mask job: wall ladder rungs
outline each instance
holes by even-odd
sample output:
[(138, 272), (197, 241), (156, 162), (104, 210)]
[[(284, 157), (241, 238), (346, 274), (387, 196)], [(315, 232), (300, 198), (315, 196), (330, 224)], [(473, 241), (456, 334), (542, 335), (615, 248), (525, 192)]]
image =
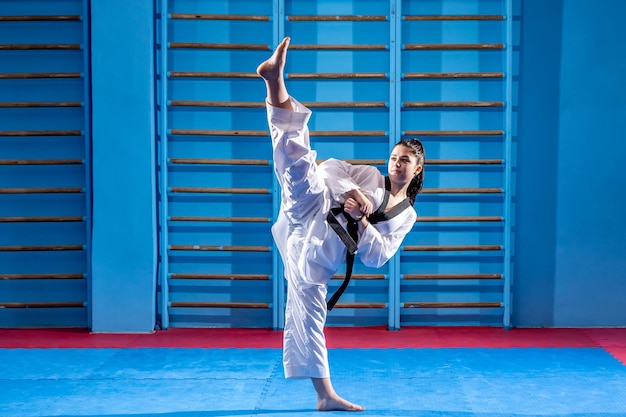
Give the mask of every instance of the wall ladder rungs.
[(496, 43), (494, 44), (406, 44), (404, 49), (409, 51), (420, 50), (504, 50), (504, 45), (500, 43)]
[(251, 102), (229, 101), (208, 101), (186, 100), (173, 100), (169, 101), (169, 106), (192, 107), (213, 107), (236, 108), (265, 108), (265, 104), (262, 102)]
[(404, 132), (404, 135), (409, 136), (503, 136), (504, 132), (501, 130), (408, 130)]
[(0, 188), (0, 194), (49, 194), (66, 193), (68, 194), (81, 193), (85, 190), (82, 188)]
[[(353, 274), (350, 279), (357, 280), (385, 280), (386, 278), (387, 277), (383, 274)], [(331, 277), (331, 279), (336, 280), (342, 280), (345, 278), (345, 274), (336, 274)]]
[(363, 309), (383, 309), (388, 307), (387, 303), (373, 302), (357, 302), (351, 303), (347, 302), (345, 303), (337, 303), (334, 308), (340, 308)]
[(381, 44), (291, 44), (289, 47), (290, 50), (294, 50), (301, 51), (305, 50), (310, 51), (365, 51), (386, 50), (388, 49), (387, 45)]
[(252, 281), (261, 280), (268, 280), (270, 279), (269, 275), (265, 274), (203, 274), (181, 273), (172, 273), (170, 276), (171, 279), (180, 279), (203, 280), (254, 280)]
[(303, 105), (310, 108), (387, 108), (388, 104), (385, 102), (302, 102)]
[[(170, 191), (173, 193), (196, 193), (219, 194), (269, 194), (271, 190), (263, 188), (225, 188), (203, 187), (170, 187)], [(503, 192), (503, 190), (499, 188), (428, 188), (421, 191), (425, 194), (499, 194)], [(21, 190), (19, 189), (0, 189), (0, 194), (5, 190)], [(21, 193), (18, 191), (13, 192), (3, 192), (5, 193)], [(53, 191), (38, 191), (41, 192), (55, 192)], [(70, 191), (55, 191), (58, 192), (72, 192)], [(61, 190), (71, 190), (69, 189), (58, 189)], [(53, 189), (44, 189), (47, 190), (55, 190)]]
[[(344, 159), (342, 160), (346, 162), (353, 165), (386, 165), (387, 162), (383, 159)], [(325, 161), (326, 160), (317, 160), (316, 163), (319, 164)]]
[(85, 277), (83, 273), (65, 274), (59, 273), (37, 274), (4, 274), (0, 273), (0, 280), (42, 280), (53, 279), (57, 280), (74, 279), (82, 279)]
[(500, 194), (504, 191), (500, 188), (426, 188), (422, 190), (422, 194)]
[(226, 245), (222, 246), (214, 245), (170, 245), (169, 249), (173, 251), (188, 251), (231, 252), (269, 252), (272, 250), (267, 246), (230, 246)]
[(270, 20), (269, 16), (261, 15), (253, 15), (231, 14), (196, 14), (176, 13), (172, 13), (169, 15), (171, 19), (192, 20), (204, 20), (233, 21), (268, 21)]
[(169, 45), (170, 49), (201, 49), (224, 50), (246, 50), (269, 51), (270, 47), (264, 44), (234, 44), (212, 43), (190, 42), (170, 42)]
[(474, 21), (497, 20), (504, 20), (504, 15), (407, 15), (402, 18), (408, 21)]
[(503, 303), (499, 302), (405, 302), (401, 304), (405, 308), (501, 308)]
[(503, 222), (503, 217), (501, 216), (418, 216), (417, 222)]
[(218, 194), (269, 194), (271, 190), (264, 188), (220, 188), (198, 187), (171, 187), (170, 190), (173, 193), (195, 193)]
[(502, 250), (502, 245), (408, 245), (403, 247), (405, 252), (418, 252), (461, 251), (498, 251)]
[(461, 102), (447, 101), (445, 102), (404, 102), (403, 105), (404, 108), (446, 108), (471, 107), (503, 107), (505, 103), (496, 101), (481, 101)]
[(287, 79), (293, 80), (304, 79), (384, 79), (388, 78), (388, 74), (381, 72), (375, 72), (371, 73), (287, 73)]
[(422, 72), (403, 73), (403, 79), (448, 79), (489, 78), (504, 78), (504, 72), (449, 72), (445, 73), (437, 72), (430, 72), (428, 73)]
[(387, 16), (381, 15), (291, 15), (286, 17), (290, 21), (296, 21), (300, 22), (304, 21), (323, 22), (350, 21), (359, 22), (388, 21)]
[(226, 130), (204, 129), (170, 129), (170, 135), (180, 135), (184, 136), (188, 135), (193, 136), (245, 136), (252, 137), (265, 136), (269, 137), (269, 132), (265, 130)]
[(364, 130), (362, 131), (310, 131), (310, 136), (315, 137), (382, 137), (387, 136), (387, 132), (383, 131), (373, 130)]
[(81, 136), (83, 133), (79, 130), (13, 130), (9, 131), (0, 131), (0, 137), (7, 137), (11, 136), (22, 137), (45, 136)]
[[(187, 129), (170, 129), (170, 135), (187, 135), (210, 136), (269, 136), (269, 132), (262, 130), (209, 130)], [(366, 130), (358, 131), (347, 130), (343, 131), (310, 131), (310, 136), (321, 137), (383, 137), (387, 136), (387, 132), (378, 130)]]
[(84, 191), (82, 188), (0, 188), (0, 194), (78, 194)]
[(58, 159), (36, 160), (29, 160), (22, 159), (18, 160), (0, 160), (0, 165), (80, 165), (84, 163), (84, 161), (80, 159)]
[(169, 158), (169, 162), (173, 164), (183, 164), (216, 165), (230, 164), (243, 165), (258, 165), (265, 166), (269, 165), (269, 160), (255, 159), (226, 159), (204, 158)]
[(431, 165), (503, 165), (503, 160), (499, 159), (489, 159), (469, 160), (471, 159), (463, 160), (443, 160), (427, 159), (424, 164)]
[(256, 79), (260, 76), (254, 72), (202, 72), (180, 71), (169, 71), (169, 77), (174, 78), (251, 78)]
[(502, 279), (502, 274), (404, 274), (402, 278), (405, 280), (498, 280)]
[(76, 72), (62, 72), (60, 73), (4, 73), (0, 74), (0, 79), (43, 79), (66, 78), (80, 78), (82, 73)]
[(45, 108), (68, 107), (82, 107), (82, 102), (0, 102), (0, 108)]
[(23, 15), (17, 16), (0, 16), (0, 22), (17, 22), (40, 21), (80, 21), (81, 17), (78, 15)]
[[(181, 100), (171, 100), (168, 104), (171, 106), (190, 107), (212, 107), (235, 108), (265, 108), (265, 103), (261, 102), (220, 101), (203, 101)], [(388, 107), (386, 102), (303, 102), (301, 103), (307, 107), (314, 108), (384, 108)]]
[(38, 309), (43, 308), (80, 308), (85, 307), (85, 302), (0, 302), (0, 308), (15, 309), (30, 309), (34, 308)]
[(81, 45), (79, 44), (0, 44), (0, 50), (81, 50)]
[(82, 216), (39, 216), (35, 217), (0, 217), (0, 223), (20, 223), (43, 222), (81, 222), (86, 219)]
[(84, 250), (84, 245), (42, 245), (40, 246), (0, 246), (0, 252), (28, 252), (51, 251), (80, 251)]
[(169, 220), (172, 221), (195, 222), (239, 222), (262, 223), (267, 223), (271, 220), (266, 217), (219, 217), (197, 216), (170, 216)]
[(240, 308), (263, 309), (269, 309), (272, 305), (268, 303), (240, 302), (171, 302), (169, 307), (176, 308)]

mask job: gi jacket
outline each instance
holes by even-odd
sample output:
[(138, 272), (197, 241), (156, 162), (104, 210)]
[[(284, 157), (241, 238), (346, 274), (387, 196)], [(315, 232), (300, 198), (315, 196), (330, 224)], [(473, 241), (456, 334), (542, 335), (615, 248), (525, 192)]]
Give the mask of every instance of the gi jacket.
[[(318, 284), (326, 284), (331, 277), (344, 262), (346, 257), (346, 247), (326, 220), (329, 210), (344, 203), (344, 193), (359, 188), (372, 202), (375, 209), (382, 204), (385, 193), (385, 178), (375, 166), (353, 165), (343, 161), (330, 158), (312, 169), (308, 169), (309, 175), (316, 175), (310, 182), (313, 186), (311, 191), (320, 193), (324, 196), (320, 203), (317, 199), (317, 207), (310, 207), (306, 218), (299, 219), (299, 226), (305, 230), (300, 244), (288, 248), (288, 239), (293, 225), (282, 208), (272, 229), (272, 233), (284, 263), (287, 251), (296, 249), (301, 251), (298, 257), (298, 271), (307, 282)], [(294, 111), (268, 106), (268, 120), (273, 140), (275, 167), (279, 181), (283, 181), (280, 169), (286, 164), (305, 167), (316, 162), (316, 153), (310, 147), (309, 134), (307, 123), (311, 113), (309, 109), (298, 103), (295, 99), (291, 99)], [(405, 236), (414, 226), (417, 216), (413, 207), (409, 206), (400, 213), (391, 219), (367, 226), (359, 237), (357, 255), (364, 265), (377, 268), (385, 264), (398, 250)], [(347, 222), (343, 216), (338, 216), (339, 221), (345, 229)], [(290, 204), (283, 199), (282, 204)]]

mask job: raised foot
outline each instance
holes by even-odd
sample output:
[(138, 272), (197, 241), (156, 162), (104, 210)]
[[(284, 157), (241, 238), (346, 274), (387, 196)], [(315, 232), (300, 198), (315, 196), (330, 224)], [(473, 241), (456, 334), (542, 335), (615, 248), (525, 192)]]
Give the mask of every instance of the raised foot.
[(272, 56), (263, 62), (258, 66), (256, 71), (259, 76), (268, 81), (273, 81), (281, 79), (283, 75), (283, 71), (286, 60), (286, 53), (291, 39), (287, 36), (277, 47)]

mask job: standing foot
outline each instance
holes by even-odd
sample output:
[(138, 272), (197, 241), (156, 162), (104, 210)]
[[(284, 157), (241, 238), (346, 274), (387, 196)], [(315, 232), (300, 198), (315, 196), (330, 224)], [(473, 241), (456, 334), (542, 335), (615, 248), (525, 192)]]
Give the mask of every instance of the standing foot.
[(364, 407), (350, 402), (340, 397), (335, 391), (329, 378), (311, 378), (318, 398), (317, 406), (317, 410), (322, 411), (365, 411)]
[(362, 411), (366, 410), (362, 406), (352, 403), (342, 398), (337, 396), (336, 398), (326, 398), (324, 399), (318, 398), (317, 411), (348, 411), (353, 412)]

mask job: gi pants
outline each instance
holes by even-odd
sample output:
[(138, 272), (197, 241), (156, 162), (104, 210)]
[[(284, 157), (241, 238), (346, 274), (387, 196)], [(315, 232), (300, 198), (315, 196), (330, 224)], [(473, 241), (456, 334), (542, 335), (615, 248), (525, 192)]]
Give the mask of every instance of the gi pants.
[(323, 179), (318, 176), (316, 160), (316, 152), (310, 149), (307, 123), (311, 112), (292, 98), (293, 112), (268, 105), (268, 118), (272, 140), (275, 172), (282, 189), (281, 213), (272, 231), (283, 260), (288, 287), (285, 318), (283, 357), (285, 378), (326, 378), (330, 377), (325, 337), (323, 332), (327, 311), (326, 306), (327, 282), (332, 274), (324, 273), (322, 277), (314, 277), (307, 273), (307, 268), (302, 266), (306, 251), (304, 247), (310, 227), (325, 205), (325, 190)]

